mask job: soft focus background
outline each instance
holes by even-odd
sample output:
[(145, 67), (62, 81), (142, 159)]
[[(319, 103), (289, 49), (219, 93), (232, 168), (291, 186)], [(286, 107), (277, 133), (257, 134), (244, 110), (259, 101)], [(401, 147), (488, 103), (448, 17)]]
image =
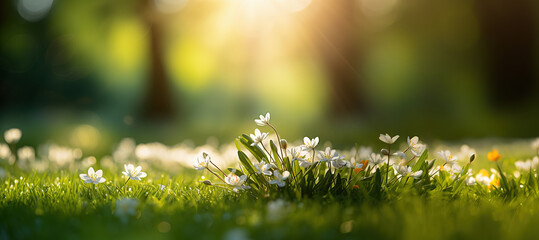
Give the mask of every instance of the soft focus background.
[(108, 152), (122, 137), (131, 137), (140, 142), (160, 141), (171, 145), (189, 139), (195, 144), (229, 142), (242, 133), (251, 132), (256, 127), (253, 120), (260, 114), (271, 112), (271, 120), (285, 138), (293, 140), (306, 136), (318, 136), (343, 148), (367, 141), (376, 141), (379, 133), (418, 135), (427, 141), (494, 137), (511, 138), (536, 137), (539, 133), (539, 47), (539, 2), (532, 0), (494, 1), (488, 0), (458, 0), (448, 1), (416, 0), (99, 0), (6, 0), (0, 2), (0, 131), (16, 126), (23, 131), (22, 144), (35, 145), (51, 139), (57, 143), (81, 148), (85, 152)]

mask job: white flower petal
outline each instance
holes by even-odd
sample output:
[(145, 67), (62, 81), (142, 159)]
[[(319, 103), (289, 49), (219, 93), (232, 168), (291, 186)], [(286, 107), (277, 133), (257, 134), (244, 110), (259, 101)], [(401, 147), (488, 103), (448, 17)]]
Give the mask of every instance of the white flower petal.
[(282, 175), (282, 178), (280, 179), (284, 179), (283, 180), (288, 178), (290, 176), (290, 172), (288, 171), (284, 171)]

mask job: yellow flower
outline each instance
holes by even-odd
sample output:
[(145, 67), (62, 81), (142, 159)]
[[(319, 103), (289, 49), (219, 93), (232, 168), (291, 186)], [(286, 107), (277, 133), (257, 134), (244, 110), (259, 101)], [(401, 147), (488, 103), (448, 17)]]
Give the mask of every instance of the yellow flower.
[(485, 169), (481, 169), (477, 175), (478, 176), (484, 177), (488, 177), (489, 176), (489, 172)]
[(498, 187), (500, 187), (500, 181), (499, 179), (495, 177), (495, 179), (494, 177), (490, 183), (489, 188), (490, 189), (492, 189), (493, 186)]
[(494, 187), (500, 187), (500, 181), (496, 175), (497, 174), (492, 173), (491, 175), (487, 170), (483, 169), (475, 176), (477, 182), (479, 182), (488, 187), (489, 191), (490, 190)]
[(495, 148), (492, 152), (489, 152), (487, 156), (490, 161), (498, 161), (501, 157), (501, 156)]

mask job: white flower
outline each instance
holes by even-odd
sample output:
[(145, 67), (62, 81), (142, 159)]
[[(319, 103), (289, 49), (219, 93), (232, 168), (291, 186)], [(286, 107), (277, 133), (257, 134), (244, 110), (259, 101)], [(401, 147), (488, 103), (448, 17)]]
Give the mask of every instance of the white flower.
[(254, 166), (257, 171), (258, 174), (271, 175), (272, 175), (271, 168), (276, 168), (278, 167), (273, 164), (268, 164), (264, 161), (259, 162), (261, 163), (253, 163)]
[(535, 139), (531, 144), (532, 148), (535, 149), (539, 149), (539, 138)]
[(468, 176), (465, 180), (465, 184), (469, 186), (471, 185), (475, 185), (476, 183), (476, 181), (474, 177), (472, 176)]
[(407, 167), (408, 166), (394, 165), (393, 168), (396, 176), (397, 175), (406, 176), (411, 172), (411, 168)]
[(137, 213), (136, 209), (138, 205), (138, 201), (137, 199), (129, 198), (124, 198), (116, 201), (116, 207), (115, 214), (119, 217), (125, 222), (127, 221), (129, 216), (135, 216)]
[(299, 166), (305, 168), (309, 167), (318, 162), (319, 161), (314, 161), (313, 157), (306, 157), (305, 159), (301, 159), (300, 158), (299, 163), (300, 161)]
[(310, 150), (314, 150), (314, 148), (318, 145), (319, 141), (319, 139), (320, 138), (316, 137), (312, 139), (307, 138), (309, 137), (304, 137), (304, 141), (303, 150), (307, 151)]
[(487, 170), (483, 169), (475, 176), (476, 183), (477, 182), (478, 182), (486, 186), (490, 187), (493, 185), (497, 186), (497, 177), (496, 179), (497, 174), (496, 172), (491, 170), (492, 173), (491, 173), (489, 177), (489, 173)]
[(406, 161), (407, 159), (406, 155), (405, 154), (405, 153), (399, 151), (399, 152), (392, 153), (394, 154), (392, 155), (399, 157), (400, 160), (402, 161)]
[(422, 176), (423, 172), (423, 170), (418, 170), (420, 171), (412, 172), (411, 172), (410, 176), (414, 178), (414, 179), (418, 179)]
[(438, 154), (441, 158), (442, 157), (446, 164), (450, 165), (451, 167), (456, 164), (457, 158), (458, 157), (453, 156), (449, 150), (443, 151), (443, 150), (438, 153)]
[(88, 174), (81, 174), (79, 175), (82, 180), (86, 183), (92, 183), (97, 184), (102, 183), (106, 181), (105, 178), (102, 177), (103, 173), (102, 170), (94, 171), (93, 167), (90, 167), (88, 170)]
[(393, 144), (399, 137), (399, 135), (397, 135), (393, 137), (392, 137), (386, 133), (384, 136), (384, 134), (380, 134), (379, 139), (383, 142), (390, 144)]
[(414, 146), (414, 147), (410, 149), (412, 153), (413, 154), (415, 155), (413, 156), (420, 157), (426, 149), (426, 145), (425, 144), (421, 144), (419, 143)]
[(250, 134), (250, 136), (253, 141), (254, 142), (250, 145), (253, 146), (254, 146), (261, 142), (267, 137), (269, 133), (261, 133), (259, 129), (255, 129), (254, 135), (252, 134)]
[(15, 128), (11, 128), (4, 132), (4, 139), (5, 139), (7, 143), (12, 144), (17, 143), (20, 139), (22, 135), (22, 133), (20, 129)]
[(516, 168), (520, 171), (529, 171), (533, 169), (536, 169), (539, 163), (539, 157), (537, 156), (536, 156), (531, 160), (529, 159), (525, 161), (516, 161), (515, 164)]
[(305, 153), (302, 151), (301, 147), (294, 147), (288, 150), (292, 159), (290, 160), (293, 162), (297, 160), (300, 161), (304, 160)]
[(18, 149), (17, 153), (19, 160), (27, 161), (31, 161), (35, 160), (35, 151), (32, 147), (28, 146), (25, 146)]
[(279, 173), (278, 170), (274, 170), (273, 174), (275, 178), (275, 179), (272, 180), (268, 182), (271, 184), (276, 184), (280, 187), (284, 187), (286, 183), (285, 183), (284, 179), (285, 180), (289, 177), (290, 173), (288, 171), (284, 171), (283, 174)]
[(143, 178), (147, 176), (148, 175), (144, 172), (141, 172), (141, 166), (137, 166), (136, 168), (131, 164), (127, 164), (129, 165), (124, 164), (124, 167), (125, 171), (121, 173), (133, 180), (141, 180), (141, 178)]
[(384, 163), (385, 161), (381, 156), (380, 154), (372, 153), (371, 153), (370, 157), (369, 155), (370, 161), (371, 163), (376, 166), (376, 165)]
[(4, 143), (0, 143), (0, 159), (6, 159), (11, 155), (11, 151), (8, 145)]
[(211, 160), (211, 158), (208, 154), (204, 153), (203, 154), (201, 159), (200, 155), (198, 158), (197, 156), (197, 162), (192, 166), (197, 170), (201, 170), (206, 169)]
[(419, 138), (416, 136), (415, 136), (411, 138), (408, 135), (407, 139), (407, 143), (410, 148), (412, 148), (416, 147), (417, 144), (419, 144)]
[(233, 173), (231, 173), (224, 179), (226, 183), (234, 187), (233, 190), (234, 192), (238, 192), (239, 190), (250, 189), (250, 187), (248, 186), (244, 186), (244, 184), (247, 178), (247, 175), (243, 175), (240, 177)]
[(412, 170), (410, 166), (406, 166), (396, 165), (394, 166), (393, 166), (395, 174), (395, 175), (399, 175), (404, 177), (407, 176), (414, 177), (412, 178), (416, 179), (420, 178), (423, 173), (423, 171), (421, 170), (416, 172), (412, 172)]
[(269, 125), (270, 117), (270, 113), (268, 112), (265, 116), (261, 115), (260, 114), (259, 119), (255, 119), (255, 123), (259, 126), (262, 126)]
[(336, 152), (336, 150), (333, 150), (329, 147), (328, 147), (324, 150), (326, 151), (319, 151), (318, 155), (320, 159), (321, 162), (328, 161), (330, 162), (335, 160), (339, 158), (339, 156)]
[(362, 162), (356, 162), (350, 165), (354, 168), (357, 168), (362, 169), (364, 165), (364, 163)]
[[(336, 168), (339, 169), (343, 168), (344, 167), (348, 167), (348, 168), (352, 166), (351, 162), (348, 161), (343, 159), (345, 157), (343, 156), (342, 156), (338, 158), (332, 161), (331, 160), (331, 165)], [(361, 165), (360, 169), (363, 165), (363, 164), (359, 164)]]

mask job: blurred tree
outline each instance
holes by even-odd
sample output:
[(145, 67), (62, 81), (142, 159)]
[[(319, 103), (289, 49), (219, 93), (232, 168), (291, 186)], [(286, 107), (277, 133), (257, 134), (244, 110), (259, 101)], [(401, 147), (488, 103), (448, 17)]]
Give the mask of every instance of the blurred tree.
[(357, 38), (358, 27), (355, 20), (356, 12), (357, 8), (356, 1), (344, 0), (335, 0), (330, 2), (318, 1), (312, 3), (314, 12), (315, 19), (314, 28), (317, 45), (330, 80), (331, 90), (331, 103), (332, 115), (341, 116), (358, 114), (363, 108), (363, 100), (360, 94), (360, 89), (359, 82), (360, 78), (359, 70), (361, 64), (359, 60), (360, 45)]
[(488, 78), (492, 81), (489, 85), (490, 102), (496, 107), (510, 107), (522, 104), (533, 96), (537, 77), (534, 70), (537, 42), (535, 30), (537, 29), (535, 15), (536, 6), (537, 1), (530, 0), (497, 1), (487, 0), (477, 0), (477, 9), (481, 27), (483, 40), (485, 47), (486, 53), (483, 55), (487, 64)]
[(167, 78), (162, 51), (163, 43), (162, 33), (161, 29), (164, 17), (156, 8), (153, 0), (141, 0), (140, 14), (143, 21), (147, 26), (149, 30), (149, 47), (150, 61), (147, 91), (146, 92), (146, 99), (144, 104), (142, 113), (144, 118), (155, 120), (157, 119), (164, 120), (171, 118), (174, 114), (174, 109), (172, 105), (172, 98), (169, 85)]
[(26, 1), (27, 5), (34, 7), (42, 7), (42, 9), (24, 9), (23, 0), (17, 1), (4, 1), (0, 3), (0, 109), (15, 112), (29, 112), (39, 110), (50, 111), (54, 109), (82, 110), (95, 109), (102, 98), (99, 87), (96, 83), (94, 77), (82, 69), (75, 66), (72, 62), (76, 56), (62, 43), (63, 39), (59, 36), (50, 32), (50, 23), (49, 12), (52, 2), (34, 5), (36, 2)]

